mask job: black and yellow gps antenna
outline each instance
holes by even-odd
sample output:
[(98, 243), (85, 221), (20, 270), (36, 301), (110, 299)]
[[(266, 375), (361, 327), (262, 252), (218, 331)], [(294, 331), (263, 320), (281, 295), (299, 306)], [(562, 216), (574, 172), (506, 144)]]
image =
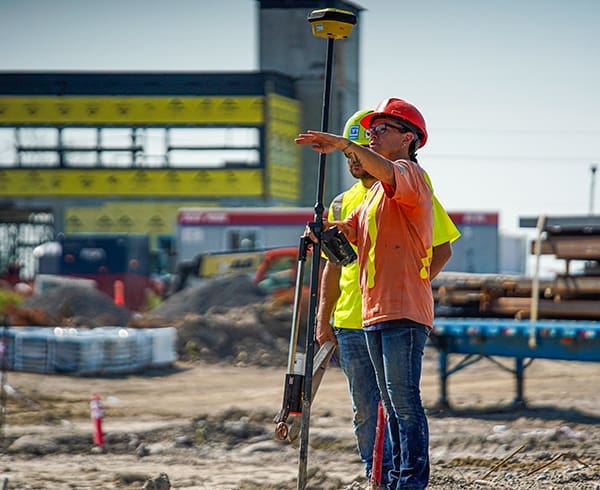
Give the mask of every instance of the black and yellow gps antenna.
[[(287, 439), (291, 440), (297, 437), (298, 430), (288, 425), (288, 416), (293, 415), (295, 419), (300, 418), (300, 446), (298, 468), (297, 490), (305, 490), (308, 478), (307, 470), (310, 416), (311, 407), (314, 391), (319, 385), (322, 374), (335, 350), (335, 345), (331, 342), (326, 342), (315, 355), (315, 331), (321, 254), (324, 231), (323, 215), (324, 211), (323, 201), (326, 157), (327, 153), (320, 153), (315, 208), (314, 221), (306, 224), (317, 239), (315, 243), (307, 236), (301, 237), (298, 254), (298, 263), (288, 362), (284, 390), (284, 398), (281, 410), (274, 419), (276, 438), (280, 440)], [(356, 14), (350, 12), (333, 8), (326, 8), (312, 11), (308, 16), (314, 37), (327, 39), (321, 131), (328, 132), (329, 106), (330, 106), (334, 49), (334, 41), (348, 38), (357, 22)], [(300, 326), (301, 293), (303, 284), (304, 269), (309, 247), (312, 247), (310, 278), (310, 293), (306, 329), (306, 343), (304, 354), (296, 351)], [(298, 359), (303, 360), (303, 366), (299, 365)], [(340, 234), (339, 239), (347, 240)]]
[(352, 12), (333, 8), (327, 8), (312, 11), (309, 15), (308, 20), (311, 24), (312, 28), (312, 32), (315, 37), (334, 39), (343, 39), (348, 38), (354, 26), (357, 22), (356, 17)]

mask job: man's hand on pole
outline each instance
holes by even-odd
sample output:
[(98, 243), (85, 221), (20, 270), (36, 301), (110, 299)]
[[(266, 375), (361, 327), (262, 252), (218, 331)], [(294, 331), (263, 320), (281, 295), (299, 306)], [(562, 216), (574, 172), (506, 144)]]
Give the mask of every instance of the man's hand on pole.
[[(356, 234), (354, 230), (348, 225), (342, 221), (328, 221), (324, 219), (322, 222), (322, 232), (334, 226), (335, 226), (344, 233), (349, 240), (354, 240)], [(305, 226), (304, 236), (309, 238), (313, 243), (318, 243), (318, 239), (309, 223)]]
[(317, 315), (317, 323), (316, 336), (318, 343), (322, 346), (327, 340), (331, 341), (336, 345), (338, 344), (331, 322), (335, 306), (341, 292), (339, 284), (342, 267), (327, 261), (324, 268), (320, 286), (320, 297)]

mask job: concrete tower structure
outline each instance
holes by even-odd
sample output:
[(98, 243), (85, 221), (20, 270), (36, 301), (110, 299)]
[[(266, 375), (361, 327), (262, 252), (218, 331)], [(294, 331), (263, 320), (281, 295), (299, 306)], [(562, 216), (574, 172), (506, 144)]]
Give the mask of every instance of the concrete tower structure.
[[(259, 0), (259, 70), (264, 71), (278, 71), (290, 76), (295, 80), (296, 97), (301, 101), (302, 111), (301, 129), (321, 129), (327, 42), (313, 36), (307, 17), (312, 10), (323, 8), (335, 8), (353, 12), (357, 17), (358, 22), (348, 39), (336, 41), (334, 52), (333, 78), (329, 116), (329, 132), (341, 133), (346, 119), (359, 108), (359, 64), (360, 18), (361, 7), (351, 2), (339, 0)], [(347, 171), (343, 157), (337, 152), (328, 157), (325, 181), (325, 206), (336, 195), (354, 182)], [(318, 157), (310, 148), (302, 147), (301, 203), (309, 206), (314, 205), (318, 170)]]

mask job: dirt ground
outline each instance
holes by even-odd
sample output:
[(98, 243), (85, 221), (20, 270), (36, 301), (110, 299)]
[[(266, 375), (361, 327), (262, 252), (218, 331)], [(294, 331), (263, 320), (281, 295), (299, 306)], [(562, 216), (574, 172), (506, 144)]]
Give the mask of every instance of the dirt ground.
[[(142, 374), (107, 377), (81, 377), (10, 372), (5, 375), (6, 410), (2, 422), (2, 448), (0, 452), (0, 487), (4, 489), (133, 489), (170, 488), (157, 478), (165, 472), (172, 489), (295, 489), (298, 472), (299, 445), (275, 441), (273, 418), (281, 406), (285, 366), (278, 367), (190, 361)], [(427, 347), (422, 387), (431, 432), (432, 489), (600, 489), (600, 370), (598, 364), (536, 360), (526, 371), (525, 391), (529, 408), (508, 409), (514, 396), (513, 375), (484, 360), (450, 377), (449, 392), (452, 410), (440, 411), (435, 408), (439, 393), (436, 350)], [(308, 457), (308, 489), (360, 489), (368, 487), (353, 441), (350, 402), (342, 371), (333, 364), (328, 370), (312, 408)], [(100, 394), (106, 413), (103, 426), (106, 439), (104, 451), (94, 449), (88, 401), (92, 393)]]

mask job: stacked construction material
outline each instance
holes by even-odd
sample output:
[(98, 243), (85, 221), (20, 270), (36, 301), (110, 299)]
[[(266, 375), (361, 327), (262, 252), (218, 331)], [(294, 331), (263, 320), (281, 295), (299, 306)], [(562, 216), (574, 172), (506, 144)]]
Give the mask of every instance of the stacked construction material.
[[(590, 319), (595, 320), (600, 318), (600, 275), (597, 270), (600, 259), (600, 216), (570, 217), (545, 218), (541, 225), (540, 254), (552, 255), (566, 261), (565, 273), (557, 275), (552, 279), (540, 280), (538, 288), (538, 318), (559, 319)], [(433, 283), (437, 316), (466, 317), (505, 317), (524, 319), (531, 317), (534, 279), (520, 276), (449, 273), (441, 273)], [(570, 274), (572, 260), (585, 261), (583, 271), (578, 274)], [(521, 226), (526, 227), (536, 226), (538, 219), (521, 219)], [(532, 242), (532, 253), (536, 253), (536, 243)]]
[(44, 328), (35, 327), (30, 329), (25, 329), (14, 336), (14, 370), (45, 373), (49, 372), (54, 361), (54, 344), (48, 342), (46, 333)]
[(0, 368), (4, 369), (10, 366), (14, 366), (14, 334), (10, 334), (9, 328), (5, 327), (0, 327)]
[(46, 329), (46, 338), (48, 343), (55, 346), (54, 361), (50, 368), (49, 372), (76, 373), (83, 374), (100, 372), (104, 364), (104, 353), (100, 345), (101, 336), (96, 335), (95, 329), (89, 330), (56, 327), (52, 331), (52, 335), (50, 335), (50, 329)]
[(6, 369), (44, 373), (59, 373), (84, 375), (140, 372), (147, 368), (169, 365), (177, 360), (176, 347), (176, 329), (172, 327), (145, 329), (131, 329), (119, 327), (107, 327), (92, 329), (82, 329), (62, 327), (13, 327), (5, 328), (2, 336), (3, 344), (10, 348), (10, 356), (6, 356)]

